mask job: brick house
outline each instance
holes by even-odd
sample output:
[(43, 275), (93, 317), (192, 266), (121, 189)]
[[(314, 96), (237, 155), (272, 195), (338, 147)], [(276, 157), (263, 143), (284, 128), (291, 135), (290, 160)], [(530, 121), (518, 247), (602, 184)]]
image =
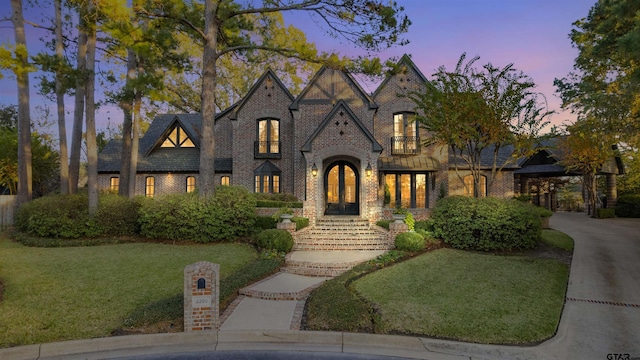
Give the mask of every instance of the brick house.
[[(295, 194), (304, 204), (303, 213), (313, 224), (325, 215), (351, 215), (373, 224), (378, 219), (389, 218), (396, 205), (409, 209), (418, 219), (427, 217), (439, 196), (472, 193), (473, 184), (470, 175), (462, 179), (453, 171), (452, 160), (446, 148), (434, 146), (422, 147), (419, 142), (430, 135), (413, 122), (415, 106), (409, 98), (399, 96), (409, 91), (422, 90), (427, 79), (406, 54), (399, 62), (402, 70), (386, 78), (372, 95), (367, 94), (349, 73), (325, 67), (321, 68), (298, 96), (294, 97), (270, 69), (264, 73), (241, 101), (217, 115), (215, 119), (215, 183), (225, 185), (240, 185), (256, 192), (278, 192)], [(194, 191), (198, 186), (200, 114), (170, 114), (156, 117), (140, 142), (136, 187), (137, 194), (151, 196), (169, 193)], [(118, 188), (121, 143), (113, 139), (99, 155), (99, 187), (105, 190)], [(491, 189), (486, 189), (486, 177), (480, 192), (494, 196), (509, 197), (514, 196), (514, 171), (519, 168), (515, 165), (503, 169)]]

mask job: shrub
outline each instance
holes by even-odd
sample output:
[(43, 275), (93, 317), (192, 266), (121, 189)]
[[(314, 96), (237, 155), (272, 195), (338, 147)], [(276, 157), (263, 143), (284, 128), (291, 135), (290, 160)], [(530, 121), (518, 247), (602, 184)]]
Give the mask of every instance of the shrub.
[(54, 195), (46, 196), (36, 199), (25, 204), (20, 208), (16, 215), (15, 225), (21, 231), (30, 234), (42, 237), (67, 238), (73, 239), (83, 237), (91, 237), (98, 236), (100, 232), (94, 220), (89, 216), (88, 205), (88, 198), (87, 194), (75, 194), (71, 195)]
[(135, 235), (138, 231), (137, 219), (140, 203), (115, 194), (101, 194), (99, 200), (98, 210), (96, 214), (96, 223), (100, 231), (104, 235)]
[(640, 194), (628, 194), (620, 196), (617, 200), (615, 210), (615, 214), (619, 217), (627, 217), (636, 218), (640, 217)]
[(389, 230), (389, 224), (393, 221), (391, 220), (378, 220), (375, 224), (388, 230)]
[(232, 241), (239, 237), (250, 235), (254, 227), (255, 221), (255, 198), (244, 188), (233, 186), (218, 186), (211, 198), (203, 199), (192, 193), (167, 195), (155, 198), (146, 198), (142, 200), (139, 215), (140, 230), (143, 235), (152, 238), (162, 238), (176, 240), (188, 240), (200, 242)]
[(294, 217), (290, 220), (296, 224), (296, 230), (300, 230), (308, 226), (309, 224), (309, 219), (304, 217)]
[(404, 251), (415, 252), (423, 250), (425, 247), (425, 241), (424, 237), (420, 234), (416, 232), (405, 232), (397, 235), (395, 239), (395, 246), (397, 250)]
[(257, 200), (256, 203), (256, 207), (275, 208), (289, 207), (290, 208), (303, 208), (303, 203), (301, 202), (287, 202), (268, 200)]
[(613, 208), (598, 208), (596, 212), (597, 219), (598, 218), (602, 219), (607, 218), (611, 218), (615, 217), (615, 209)]
[(414, 231), (415, 229), (415, 218), (414, 218), (412, 213), (408, 212), (407, 211), (404, 221), (407, 226), (409, 231)]
[(431, 219), (434, 223), (434, 233), (436, 237), (441, 238), (448, 244), (455, 248), (488, 251), (498, 250), (529, 249), (535, 247), (541, 236), (541, 218), (534, 206), (514, 200), (509, 200), (494, 198), (474, 198), (459, 196), (452, 196), (439, 201), (433, 211)]
[(429, 246), (433, 244), (438, 244), (440, 241), (437, 239), (432, 231), (428, 231), (423, 229), (417, 229), (416, 232), (422, 236), (424, 238), (425, 242), (425, 246)]
[(283, 252), (288, 253), (292, 248), (294, 244), (293, 237), (288, 231), (279, 229), (267, 229), (257, 234), (256, 239), (256, 243), (259, 248), (271, 250), (275, 250), (279, 252)]
[(433, 222), (431, 219), (427, 219), (427, 220), (416, 221), (415, 223), (415, 227), (416, 231), (419, 230), (423, 230), (431, 232), (435, 229), (434, 228)]
[(275, 229), (277, 225), (277, 220), (275, 219), (271, 216), (257, 216), (255, 222), (255, 228), (261, 231), (267, 229)]

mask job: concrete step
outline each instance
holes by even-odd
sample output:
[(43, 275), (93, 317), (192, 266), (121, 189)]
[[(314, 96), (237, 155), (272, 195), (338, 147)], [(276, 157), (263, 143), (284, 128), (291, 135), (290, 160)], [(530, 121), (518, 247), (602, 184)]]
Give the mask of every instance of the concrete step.
[(307, 251), (294, 251), (288, 254), (286, 260), (286, 265), (282, 271), (294, 274), (302, 275), (310, 277), (335, 277), (347, 271), (358, 264), (378, 256), (386, 252), (386, 249), (378, 250), (360, 250), (362, 251), (350, 250), (335, 251), (327, 250), (323, 251), (319, 250)]
[(239, 290), (239, 294), (247, 297), (266, 300), (300, 300), (306, 298), (312, 290), (319, 286), (330, 277), (310, 277), (282, 271), (244, 288)]

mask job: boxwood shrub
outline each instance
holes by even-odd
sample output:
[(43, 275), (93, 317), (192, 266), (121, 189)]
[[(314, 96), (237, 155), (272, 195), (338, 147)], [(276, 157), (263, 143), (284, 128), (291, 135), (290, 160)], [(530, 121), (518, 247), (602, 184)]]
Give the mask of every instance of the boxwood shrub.
[(275, 250), (279, 252), (283, 252), (287, 253), (291, 250), (294, 244), (293, 237), (288, 231), (280, 229), (268, 229), (263, 231), (256, 235), (256, 245), (260, 248), (270, 250)]
[(615, 210), (615, 214), (619, 217), (623, 217), (640, 218), (640, 194), (626, 194), (618, 197), (616, 204)]
[(398, 234), (395, 239), (395, 246), (397, 250), (404, 251), (415, 252), (423, 250), (425, 247), (425, 240), (423, 236), (419, 233), (410, 231)]
[(474, 198), (459, 196), (451, 196), (438, 201), (431, 216), (434, 228), (434, 235), (454, 248), (487, 251), (498, 251), (522, 249), (530, 249), (536, 246), (541, 236), (541, 218), (534, 206), (519, 201), (494, 198)]
[(84, 194), (61, 195), (55, 195), (45, 196), (31, 201), (21, 206), (16, 215), (15, 224), (18, 230), (33, 235), (41, 237), (66, 238), (73, 239), (84, 237), (92, 237), (100, 235), (100, 231), (95, 221), (89, 216), (88, 205), (88, 197), (85, 192)]

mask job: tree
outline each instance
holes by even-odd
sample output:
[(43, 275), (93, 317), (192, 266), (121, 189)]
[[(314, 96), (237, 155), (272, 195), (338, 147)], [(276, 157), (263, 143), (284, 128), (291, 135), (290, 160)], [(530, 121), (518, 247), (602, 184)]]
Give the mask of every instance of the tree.
[[(249, 91), (255, 80), (268, 68), (272, 69), (294, 95), (300, 92), (309, 76), (317, 71), (320, 65), (314, 63), (254, 49), (241, 53), (228, 53), (221, 55), (217, 65), (218, 76), (216, 90), (216, 109), (224, 110), (239, 100)], [(183, 34), (176, 34), (181, 46), (181, 50), (189, 54), (191, 64), (187, 69), (183, 68), (176, 72), (169, 70), (165, 79), (162, 101), (168, 104), (171, 110), (186, 113), (200, 112), (200, 95), (202, 80), (202, 63), (197, 59), (202, 59), (203, 51), (203, 41), (193, 41)], [(310, 53), (316, 53), (315, 45), (307, 42), (305, 34), (300, 30), (292, 26), (285, 26), (283, 15), (279, 13), (270, 13), (262, 17), (254, 16), (249, 17), (251, 21), (256, 23), (261, 43), (272, 42), (283, 48), (288, 43), (298, 43), (305, 44)]]
[[(4, 188), (8, 189), (10, 194), (15, 194), (17, 190), (18, 178), (18, 113), (14, 105), (0, 106), (0, 188)], [(50, 140), (50, 136), (32, 131), (31, 136), (32, 160), (32, 174), (34, 195), (38, 196), (47, 193), (52, 189), (51, 185), (58, 182), (54, 180), (58, 170), (58, 155), (54, 149)]]
[(204, 45), (202, 68), (202, 79), (201, 106), (202, 122), (200, 148), (200, 194), (205, 197), (213, 192), (214, 160), (214, 123), (218, 72), (217, 67), (219, 59), (226, 54), (236, 53), (241, 54), (254, 50), (280, 54), (287, 57), (319, 62), (336, 59), (328, 54), (319, 57), (315, 52), (306, 47), (306, 43), (294, 42), (283, 45), (260, 40), (269, 38), (253, 37), (259, 30), (250, 17), (263, 18), (269, 14), (288, 11), (302, 11), (313, 14), (326, 26), (326, 30), (329, 34), (355, 44), (367, 50), (375, 51), (403, 42), (399, 37), (407, 30), (410, 23), (407, 17), (402, 14), (403, 8), (392, 1), (376, 0), (313, 0), (265, 1), (262, 7), (255, 7), (252, 2), (240, 3), (229, 0), (204, 0), (204, 24), (200, 23), (201, 17), (192, 18), (188, 15), (201, 14), (202, 7), (198, 4), (186, 5), (182, 1), (173, 2), (154, 14), (156, 16), (173, 18), (187, 31), (203, 41)]
[(586, 18), (574, 22), (570, 37), (574, 47), (578, 49), (579, 53), (574, 63), (575, 72), (570, 73), (566, 78), (558, 79), (554, 82), (563, 101), (563, 107), (571, 109), (580, 118), (593, 117), (602, 123), (598, 128), (618, 135), (618, 139), (629, 143), (638, 144), (640, 129), (640, 65), (637, 60), (640, 56), (640, 19), (637, 15), (640, 11), (640, 2), (633, 0), (599, 0), (590, 10)]
[[(455, 155), (454, 167), (460, 180), (464, 183), (460, 165), (467, 167), (474, 178), (474, 196), (479, 197), (481, 173), (484, 168), (483, 154), (491, 153), (491, 173), (486, 186), (490, 190), (498, 172), (521, 157), (530, 155), (534, 152), (541, 136), (540, 132), (548, 123), (547, 119), (552, 112), (548, 111), (534, 91), (535, 85), (529, 77), (514, 68), (512, 63), (501, 69), (488, 63), (479, 70), (473, 67), (479, 57), (475, 57), (465, 64), (466, 54), (462, 54), (453, 72), (448, 72), (444, 66), (438, 67), (434, 80), (427, 83), (424, 91), (410, 93), (409, 97), (414, 101), (419, 112), (416, 121), (432, 135), (423, 142), (425, 146), (436, 145), (447, 146)], [(501, 150), (513, 148), (508, 159), (501, 159)]]
[(558, 148), (563, 155), (560, 164), (564, 166), (569, 170), (580, 172), (583, 177), (583, 186), (586, 190), (587, 198), (587, 204), (589, 204), (589, 212), (596, 209), (597, 197), (596, 175), (608, 159), (614, 156), (612, 146), (615, 142), (613, 133), (608, 135), (599, 130), (602, 124), (600, 120), (594, 117), (588, 117), (566, 127), (566, 133), (557, 144)]
[(12, 18), (14, 29), (16, 46), (15, 51), (15, 63), (12, 69), (16, 76), (18, 87), (18, 147), (17, 151), (18, 163), (18, 181), (16, 206), (19, 207), (32, 199), (32, 164), (30, 119), (29, 92), (29, 72), (32, 68), (28, 61), (28, 55), (22, 8), (22, 0), (11, 0)]

